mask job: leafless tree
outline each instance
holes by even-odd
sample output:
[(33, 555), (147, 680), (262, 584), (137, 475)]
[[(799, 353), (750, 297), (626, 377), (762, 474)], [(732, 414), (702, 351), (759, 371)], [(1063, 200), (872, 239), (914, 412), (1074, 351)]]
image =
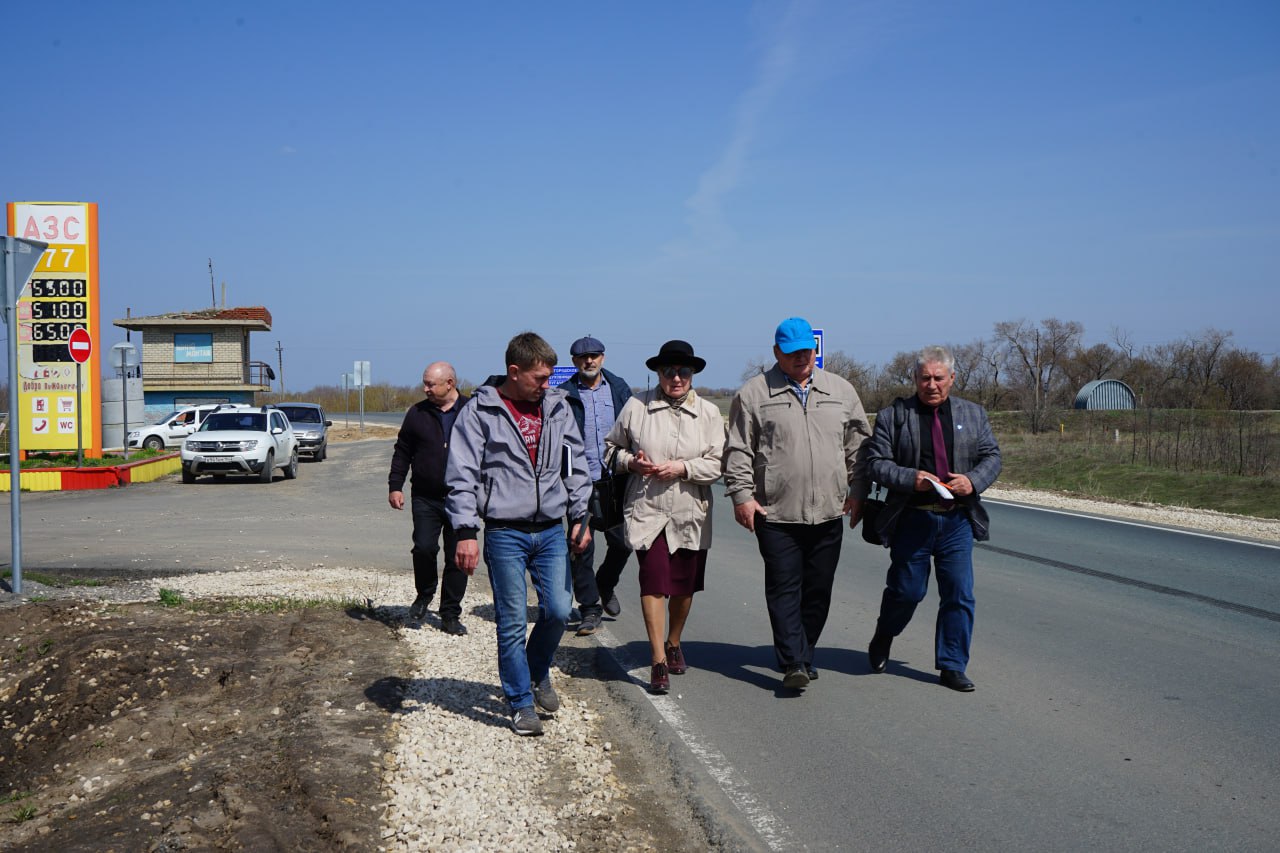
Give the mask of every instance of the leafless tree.
[(740, 378), (744, 383), (753, 377), (765, 372), (772, 366), (773, 363), (763, 358), (757, 358), (749, 361), (743, 371)]
[(1024, 320), (998, 322), (994, 329), (995, 343), (1002, 351), (1011, 386), (1020, 398), (1021, 408), (1027, 413), (1030, 429), (1036, 434), (1043, 429), (1047, 413), (1055, 402), (1062, 404), (1061, 367), (1070, 353), (1079, 348), (1084, 326), (1078, 322), (1047, 318), (1038, 327)]
[(1000, 386), (1000, 359), (998, 350), (988, 341), (979, 339), (967, 344), (951, 347), (956, 363), (956, 392), (979, 403), (989, 410), (997, 410), (1003, 396)]

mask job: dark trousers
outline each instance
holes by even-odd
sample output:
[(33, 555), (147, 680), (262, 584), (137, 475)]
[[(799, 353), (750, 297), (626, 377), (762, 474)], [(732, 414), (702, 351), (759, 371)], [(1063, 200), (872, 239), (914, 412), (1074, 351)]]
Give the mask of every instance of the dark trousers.
[(890, 554), (891, 558), (876, 632), (893, 637), (899, 635), (909, 622), (918, 604), (926, 597), (931, 560), (936, 577), (940, 601), (935, 630), (935, 668), (965, 671), (968, 662), (974, 622), (973, 533), (969, 520), (961, 510), (944, 513), (905, 509), (891, 539)]
[(828, 616), (832, 589), (843, 537), (842, 517), (815, 525), (772, 523), (757, 515), (755, 525), (759, 549), (765, 564), (765, 593), (778, 665), (783, 669), (792, 664), (811, 665), (815, 648)]
[[(592, 541), (581, 555), (570, 554), (574, 599), (578, 602), (580, 614), (599, 613), (603, 612), (603, 604), (612, 595), (631, 552), (622, 539), (622, 529), (621, 525), (606, 531), (592, 531)], [(605, 557), (598, 572), (594, 568), (594, 557), (597, 538), (602, 536), (606, 539), (607, 547)]]
[(449, 618), (458, 619), (461, 615), (461, 602), (467, 587), (468, 576), (455, 564), (456, 535), (448, 520), (444, 498), (431, 498), (414, 495), (411, 502), (414, 529), (412, 552), (416, 593), (421, 596), (434, 597), (439, 576), (437, 563), (442, 532), (444, 543), (444, 566), (439, 613), (442, 619)]

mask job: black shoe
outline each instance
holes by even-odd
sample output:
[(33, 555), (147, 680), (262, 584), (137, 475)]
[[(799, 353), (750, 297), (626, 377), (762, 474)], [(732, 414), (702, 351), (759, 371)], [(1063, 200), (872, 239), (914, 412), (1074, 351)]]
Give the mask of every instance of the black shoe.
[(819, 678), (819, 674), (818, 670), (811, 665), (806, 666), (806, 672), (810, 681), (815, 681)]
[(784, 687), (794, 690), (803, 690), (808, 686), (810, 679), (805, 664), (796, 663), (787, 666), (782, 681)]
[(620, 602), (615, 593), (611, 592), (609, 596), (604, 600), (605, 602), (603, 606), (604, 612), (610, 616), (616, 618), (621, 612), (622, 608)]
[(944, 686), (960, 692), (973, 692), (975, 689), (975, 683), (967, 677), (962, 671), (943, 669), (940, 673), (940, 683)]
[(409, 609), (409, 619), (416, 621), (420, 621), (424, 619), (427, 614), (429, 605), (432, 599), (431, 595), (418, 594)]
[(441, 622), (441, 630), (449, 635), (460, 636), (467, 634), (467, 629), (462, 624), (458, 618), (443, 618)]
[(601, 612), (597, 611), (584, 613), (576, 633), (577, 636), (589, 636), (595, 634), (601, 627), (603, 616)]
[(885, 671), (889, 658), (892, 641), (892, 637), (876, 634), (870, 642), (868, 650), (868, 659), (870, 668), (873, 673), (881, 673)]

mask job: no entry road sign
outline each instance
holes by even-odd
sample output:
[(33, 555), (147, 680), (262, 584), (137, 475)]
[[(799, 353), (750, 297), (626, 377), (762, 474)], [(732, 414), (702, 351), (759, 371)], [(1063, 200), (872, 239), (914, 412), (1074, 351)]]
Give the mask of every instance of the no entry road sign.
[(78, 364), (82, 364), (89, 360), (92, 353), (92, 339), (88, 331), (83, 328), (77, 328), (72, 331), (68, 341), (68, 347), (72, 360)]

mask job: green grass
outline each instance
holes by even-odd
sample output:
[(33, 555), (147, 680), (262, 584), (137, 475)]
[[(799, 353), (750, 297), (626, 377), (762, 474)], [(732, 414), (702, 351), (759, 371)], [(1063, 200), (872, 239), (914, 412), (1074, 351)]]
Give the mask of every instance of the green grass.
[(185, 600), (178, 592), (165, 588), (159, 589), (159, 600), (161, 604), (167, 607), (175, 607), (183, 605)]
[(364, 606), (359, 599), (340, 599), (318, 598), (298, 599), (281, 597), (279, 598), (234, 598), (218, 599), (201, 602), (199, 608), (202, 612), (279, 614), (314, 609), (327, 609), (340, 610), (355, 606)]
[(251, 598), (230, 597), (189, 601), (174, 590), (162, 589), (160, 593), (160, 604), (170, 607), (183, 607), (191, 612), (212, 613), (280, 614), (315, 609), (345, 610), (352, 607), (364, 607), (363, 600), (356, 598), (341, 599), (327, 598), (314, 598), (300, 599), (285, 597)]
[[(47, 453), (33, 453), (21, 463), (22, 470), (49, 468), (77, 468), (77, 457), (76, 453)], [(99, 458), (84, 457), (83, 467), (108, 467), (169, 454), (173, 450), (157, 450), (139, 449), (130, 451), (128, 460), (118, 454), (105, 455)]]
[[(23, 571), (22, 575), (25, 580), (51, 587), (59, 588), (83, 586), (88, 587), (95, 587), (107, 585), (105, 581), (99, 579), (64, 576), (36, 571)], [(5, 569), (2, 577), (12, 578), (12, 569)]]
[(37, 813), (35, 806), (29, 805), (17, 807), (11, 814), (9, 818), (10, 822), (17, 824), (22, 823), (35, 817)]
[(1112, 450), (1061, 440), (1057, 434), (1040, 435), (996, 435), (1002, 451), (1003, 469), (997, 485), (1054, 490), (1088, 497), (1190, 507), (1265, 518), (1280, 518), (1280, 479), (1200, 472), (1177, 471), (1128, 462), (1128, 449)]

